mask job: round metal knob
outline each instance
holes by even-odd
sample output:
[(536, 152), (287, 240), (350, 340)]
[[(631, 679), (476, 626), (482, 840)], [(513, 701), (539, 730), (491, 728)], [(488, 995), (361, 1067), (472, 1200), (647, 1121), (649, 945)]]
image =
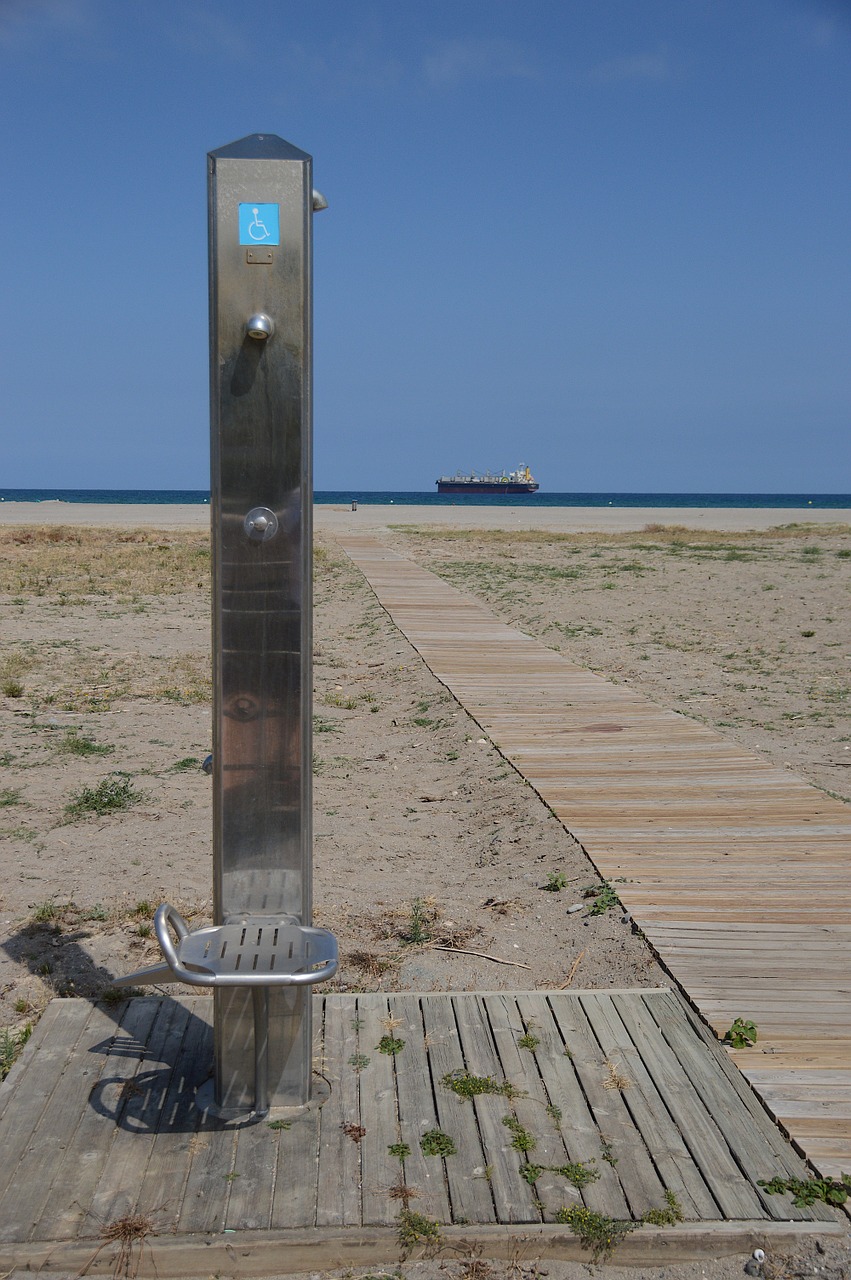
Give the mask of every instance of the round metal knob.
[(267, 508), (258, 507), (251, 510), (244, 519), (244, 531), (251, 540), (263, 542), (269, 540), (277, 533), (279, 525), (278, 519), (274, 512)]
[(256, 313), (249, 318), (246, 324), (246, 331), (248, 336), (254, 339), (264, 341), (273, 335), (274, 331), (274, 323), (269, 316), (263, 313)]

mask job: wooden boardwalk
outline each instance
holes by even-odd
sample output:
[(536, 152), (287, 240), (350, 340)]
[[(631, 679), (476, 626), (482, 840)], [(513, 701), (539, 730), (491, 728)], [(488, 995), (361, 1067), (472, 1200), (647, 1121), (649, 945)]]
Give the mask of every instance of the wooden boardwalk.
[[(149, 1215), (156, 1229), (152, 1257), (162, 1275), (232, 1273), (237, 1253), (246, 1275), (398, 1257), (400, 1188), (411, 1189), (410, 1207), (470, 1246), (503, 1247), (514, 1229), (539, 1250), (580, 1257), (579, 1241), (556, 1223), (562, 1210), (579, 1205), (637, 1225), (619, 1257), (676, 1259), (697, 1250), (740, 1250), (806, 1230), (841, 1231), (836, 1212), (822, 1205), (795, 1210), (788, 1195), (768, 1196), (757, 1180), (804, 1174), (803, 1164), (678, 992), (651, 988), (641, 992), (329, 995), (316, 998), (315, 1068), (325, 1104), (300, 1111), (276, 1129), (264, 1121), (228, 1124), (197, 1108), (194, 1097), (212, 1066), (212, 1000), (203, 997), (131, 999), (114, 1012), (82, 1000), (53, 1000), (0, 1093), (0, 1268), (75, 1269), (92, 1254), (103, 1228), (129, 1214)], [(487, 1094), (463, 1100), (448, 1085), (460, 1071), (514, 1085), (517, 1095)], [(675, 1227), (638, 1226), (647, 1210), (667, 1208), (666, 1192), (674, 1194), (686, 1221)], [(454, 1155), (426, 1154), (421, 1139), (437, 1128), (452, 1141)], [(392, 1055), (377, 1049), (387, 1033), (402, 1043)], [(520, 1129), (534, 1145), (525, 1152), (512, 1142)]]
[(579, 840), (602, 876), (615, 882), (619, 897), (674, 978), (717, 1032), (723, 1034), (737, 1016), (756, 1022), (760, 1034), (756, 1048), (737, 1052), (735, 1061), (811, 1163), (825, 1175), (851, 1169), (851, 809), (703, 726), (569, 662), (533, 639), (499, 621), (480, 603), (368, 537), (345, 535), (339, 540), (394, 621), (432, 670)]

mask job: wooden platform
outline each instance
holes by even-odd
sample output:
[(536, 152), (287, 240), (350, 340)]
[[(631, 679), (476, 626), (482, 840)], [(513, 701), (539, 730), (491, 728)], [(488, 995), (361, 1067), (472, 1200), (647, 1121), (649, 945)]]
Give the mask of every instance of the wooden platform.
[[(164, 1274), (205, 1274), (237, 1264), (248, 1274), (398, 1257), (399, 1186), (413, 1188), (410, 1208), (441, 1224), (445, 1239), (504, 1251), (508, 1239), (534, 1241), (535, 1252), (582, 1256), (575, 1235), (556, 1223), (561, 1208), (582, 1205), (615, 1218), (636, 1221), (674, 1193), (686, 1220), (678, 1227), (641, 1226), (626, 1238), (623, 1257), (672, 1259), (708, 1250), (739, 1249), (806, 1230), (841, 1231), (835, 1212), (822, 1205), (794, 1210), (788, 1196), (767, 1196), (757, 1179), (804, 1174), (802, 1164), (715, 1042), (677, 993), (651, 989), (641, 992), (316, 996), (316, 1086), (328, 1099), (275, 1130), (265, 1121), (230, 1125), (197, 1108), (194, 1095), (212, 1069), (211, 999), (133, 998), (113, 1013), (82, 1000), (53, 1000), (0, 1094), (0, 1267), (73, 1268), (92, 1255), (103, 1228), (130, 1213), (150, 1215), (157, 1233), (148, 1253)], [(517, 1096), (485, 1095), (463, 1101), (446, 1083), (460, 1069), (515, 1086)], [(426, 1155), (420, 1147), (424, 1133), (438, 1128), (453, 1140), (456, 1155)], [(526, 1154), (516, 1148), (505, 1118), (528, 1133), (534, 1145)], [(578, 1190), (563, 1167), (583, 1163), (593, 1179)], [(387, 1033), (405, 1043), (393, 1056), (376, 1048)], [(404, 1159), (388, 1148), (407, 1143)]]
[(740, 1016), (758, 1024), (758, 1046), (735, 1055), (738, 1065), (814, 1166), (827, 1175), (851, 1169), (851, 834), (851, 809), (695, 721), (662, 709), (630, 690), (574, 665), (533, 639), (500, 622), (480, 603), (367, 536), (345, 535), (339, 539), (395, 622), (433, 671), (578, 839), (603, 877), (615, 882), (619, 897), (674, 978), (720, 1035)]

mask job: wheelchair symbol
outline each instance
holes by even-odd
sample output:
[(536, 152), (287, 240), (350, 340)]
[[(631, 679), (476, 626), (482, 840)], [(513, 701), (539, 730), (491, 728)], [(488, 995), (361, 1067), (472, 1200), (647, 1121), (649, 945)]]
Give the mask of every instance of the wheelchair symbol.
[(247, 231), (251, 239), (257, 243), (269, 238), (270, 233), (264, 223), (259, 217), (259, 209), (255, 207), (252, 209), (253, 217), (252, 221), (248, 224)]

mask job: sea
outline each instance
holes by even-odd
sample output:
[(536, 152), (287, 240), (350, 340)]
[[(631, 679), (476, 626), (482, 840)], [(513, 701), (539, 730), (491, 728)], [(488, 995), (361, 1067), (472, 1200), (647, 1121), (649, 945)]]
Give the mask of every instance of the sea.
[[(366, 505), (471, 506), (542, 508), (555, 507), (764, 508), (851, 509), (851, 494), (797, 493), (634, 493), (599, 492), (553, 493), (540, 491), (530, 495), (466, 495), (400, 491), (365, 491), (354, 488), (344, 491), (314, 491), (315, 504), (349, 505), (354, 501)], [(173, 504), (209, 505), (209, 490), (54, 489), (0, 489), (0, 501), (37, 503), (130, 504), (154, 505)]]

